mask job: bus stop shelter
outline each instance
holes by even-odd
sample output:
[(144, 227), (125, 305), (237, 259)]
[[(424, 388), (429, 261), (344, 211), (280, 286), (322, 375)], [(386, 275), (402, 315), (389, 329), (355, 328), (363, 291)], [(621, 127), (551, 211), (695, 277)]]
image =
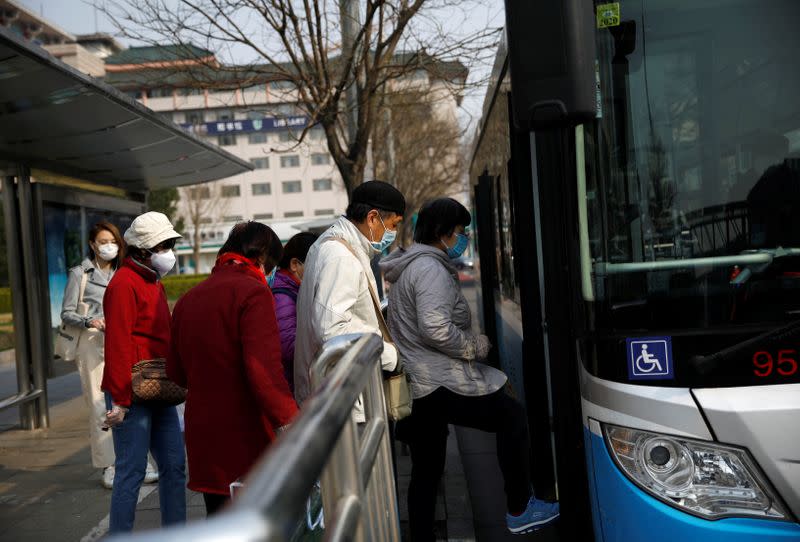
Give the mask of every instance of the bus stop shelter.
[(0, 27), (0, 182), (5, 239), (8, 270), (17, 383), (17, 394), (0, 399), (0, 410), (19, 406), (21, 427), (30, 429), (48, 426), (47, 373), (53, 358), (53, 339), (45, 232), (45, 201), (76, 200), (100, 209), (113, 205), (134, 215), (142, 211), (148, 190), (201, 183), (239, 174), (253, 168), (246, 162), (195, 137), (115, 89), (60, 62), (43, 49)]

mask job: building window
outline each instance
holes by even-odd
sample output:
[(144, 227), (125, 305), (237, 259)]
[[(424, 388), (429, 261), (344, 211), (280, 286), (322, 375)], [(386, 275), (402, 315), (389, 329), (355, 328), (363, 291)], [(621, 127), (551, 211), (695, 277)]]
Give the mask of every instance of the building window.
[(281, 156), (281, 160), (280, 160), (282, 168), (299, 167), (300, 163), (299, 156), (297, 155), (288, 155), (286, 156)]
[(271, 89), (276, 90), (286, 91), (294, 89), (294, 85), (292, 81), (282, 80), (280, 81), (272, 81), (270, 84)]
[(136, 90), (128, 90), (124, 92), (126, 95), (134, 99), (134, 100), (138, 100), (141, 99), (142, 93), (142, 91), (138, 89), (134, 89)]
[(218, 136), (218, 146), (232, 146), (236, 145), (236, 134), (223, 134)]
[(254, 158), (250, 160), (251, 164), (253, 165), (255, 169), (269, 169), (269, 157), (262, 157), (260, 158)]
[(248, 144), (262, 144), (267, 143), (268, 138), (266, 133), (260, 132), (257, 132), (248, 134)]
[(252, 186), (252, 195), (256, 196), (259, 195), (271, 195), (271, 183), (265, 182), (263, 183), (254, 183)]
[(216, 120), (219, 121), (223, 121), (234, 120), (234, 115), (232, 111), (228, 110), (219, 110), (216, 114)]
[(283, 193), (300, 193), (302, 190), (302, 186), (301, 181), (283, 181), (282, 184), (282, 189)]
[(260, 120), (268, 116), (268, 111), (264, 110), (248, 110), (247, 113), (247, 118), (250, 120)]
[(324, 131), (321, 127), (315, 127), (309, 131), (309, 137), (311, 141), (323, 141), (326, 139), (326, 135)]
[(330, 163), (330, 155), (325, 153), (313, 153), (311, 156), (312, 165), (326, 165)]
[[(210, 224), (212, 223), (212, 219), (209, 217), (202, 217), (204, 218), (200, 218), (199, 223), (202, 224)], [(204, 236), (205, 234), (206, 233), (201, 234)]]
[(293, 116), (303, 114), (298, 107), (292, 104), (288, 103), (279, 104), (274, 108), (278, 116)]
[(243, 92), (253, 92), (264, 91), (265, 89), (265, 85), (263, 84), (254, 84), (252, 85), (246, 86), (239, 89)]
[(273, 213), (260, 213), (253, 216), (254, 220), (268, 220), (273, 218)]
[(304, 215), (303, 211), (292, 211), (288, 212), (284, 212), (284, 218), (294, 218), (303, 217)]
[(329, 178), (322, 179), (313, 179), (313, 191), (328, 191), (332, 190), (332, 180)]
[(231, 197), (240, 197), (240, 185), (227, 185), (222, 187), (221, 192), (222, 197), (230, 198)]
[(201, 199), (210, 199), (210, 190), (208, 186), (203, 186), (201, 187), (194, 187), (189, 189), (189, 193), (190, 199), (194, 200)]
[(279, 141), (282, 142), (292, 142), (297, 140), (295, 139), (297, 139), (293, 133), (287, 130), (286, 130), (279, 132)]
[(178, 95), (182, 96), (203, 95), (205, 91), (201, 88), (193, 87), (185, 87), (177, 89)]
[(319, 209), (314, 211), (314, 215), (317, 216), (331, 216), (335, 214), (334, 209)]
[(204, 115), (202, 111), (190, 111), (185, 113), (185, 119), (186, 123), (196, 124), (200, 124), (205, 122)]
[(157, 88), (152, 88), (147, 90), (147, 97), (149, 98), (172, 97), (173, 93), (173, 89), (168, 87), (159, 87)]
[(237, 223), (243, 221), (243, 217), (240, 215), (230, 215), (228, 216), (224, 216), (223, 219), (224, 222), (235, 222)]

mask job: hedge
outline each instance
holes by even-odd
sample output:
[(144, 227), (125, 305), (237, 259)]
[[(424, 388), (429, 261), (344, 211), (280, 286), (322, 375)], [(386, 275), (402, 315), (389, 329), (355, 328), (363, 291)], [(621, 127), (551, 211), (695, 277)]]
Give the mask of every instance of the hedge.
[(12, 307), (11, 288), (0, 288), (0, 313), (12, 313)]
[(195, 275), (170, 275), (161, 280), (165, 288), (168, 299), (173, 301), (179, 299), (183, 294), (210, 276), (207, 274), (199, 274)]

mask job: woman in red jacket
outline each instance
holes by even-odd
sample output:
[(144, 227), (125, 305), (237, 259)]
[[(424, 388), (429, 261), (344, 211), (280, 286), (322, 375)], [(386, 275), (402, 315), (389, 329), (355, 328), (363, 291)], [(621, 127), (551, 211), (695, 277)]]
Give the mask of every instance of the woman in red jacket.
[(131, 370), (134, 364), (142, 360), (166, 358), (170, 341), (170, 315), (165, 292), (160, 280), (176, 263), (172, 249), (179, 236), (165, 215), (151, 211), (136, 218), (124, 235), (129, 254), (109, 284), (103, 301), (106, 324), (104, 373), (101, 387), (106, 393), (107, 414), (106, 425), (112, 428), (115, 453), (115, 476), (112, 491), (109, 529), (111, 533), (130, 532), (133, 528), (139, 491), (145, 475), (148, 450), (152, 452), (159, 470), (159, 492), (162, 524), (167, 525), (186, 522), (185, 485), (185, 454), (175, 407), (148, 403), (132, 403)]
[(280, 342), (273, 297), (268, 287), (264, 270), (273, 268), (281, 258), (281, 242), (270, 228), (257, 222), (236, 224), (221, 250), (211, 276), (181, 297), (174, 310), (172, 339), (167, 371), (171, 379), (188, 390), (185, 412), (185, 433), (189, 467), (189, 489), (203, 493), (208, 514), (213, 514), (228, 500), (230, 484), (246, 474), (278, 432), (289, 423), (298, 411), (282, 370)]

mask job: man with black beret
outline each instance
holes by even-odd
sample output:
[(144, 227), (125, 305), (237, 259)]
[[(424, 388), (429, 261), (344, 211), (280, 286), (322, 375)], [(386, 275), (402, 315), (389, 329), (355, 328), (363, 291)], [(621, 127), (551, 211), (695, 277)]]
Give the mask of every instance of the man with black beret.
[[(375, 279), (370, 269), (371, 259), (389, 247), (394, 241), (405, 210), (405, 198), (397, 188), (385, 182), (374, 180), (362, 184), (354, 190), (345, 215), (341, 217), (312, 245), (305, 262), (303, 279), (297, 301), (297, 325), (294, 367), (295, 397), (299, 405), (313, 392), (309, 372), (312, 361), (322, 344), (333, 337), (346, 334), (369, 332), (382, 335), (369, 288), (377, 290)], [(381, 362), (384, 370), (393, 370), (397, 364), (397, 352), (393, 344), (385, 342)], [(363, 412), (357, 404), (356, 419), (363, 422)]]

